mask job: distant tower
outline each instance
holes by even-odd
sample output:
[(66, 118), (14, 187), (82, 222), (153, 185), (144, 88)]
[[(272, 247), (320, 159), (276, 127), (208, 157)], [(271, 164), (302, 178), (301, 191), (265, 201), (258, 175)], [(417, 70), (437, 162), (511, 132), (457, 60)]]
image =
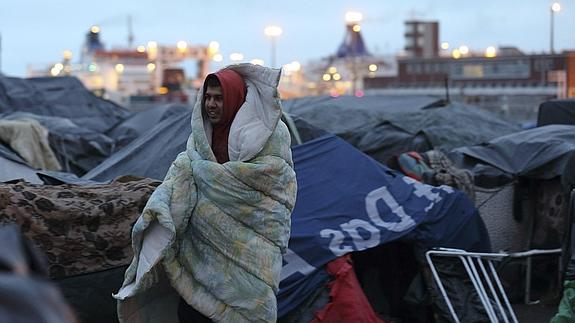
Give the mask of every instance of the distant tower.
[(131, 15), (128, 15), (128, 48), (131, 49), (133, 48), (134, 37), (132, 23), (132, 19)]
[(90, 30), (86, 35), (86, 39), (82, 49), (81, 56), (81, 61), (83, 62), (87, 59), (92, 57), (95, 52), (99, 50), (104, 50), (104, 46), (99, 37), (100, 29), (98, 26), (92, 26)]
[(363, 40), (362, 35), (360, 29), (360, 25), (355, 23), (348, 23), (346, 26), (346, 33), (343, 41), (340, 45), (336, 53), (336, 58), (359, 57), (371, 56), (367, 49)]
[(405, 21), (406, 32), (405, 30), (405, 49), (407, 56), (412, 57), (424, 58), (435, 57), (439, 56), (439, 24), (435, 21), (429, 22), (414, 20)]

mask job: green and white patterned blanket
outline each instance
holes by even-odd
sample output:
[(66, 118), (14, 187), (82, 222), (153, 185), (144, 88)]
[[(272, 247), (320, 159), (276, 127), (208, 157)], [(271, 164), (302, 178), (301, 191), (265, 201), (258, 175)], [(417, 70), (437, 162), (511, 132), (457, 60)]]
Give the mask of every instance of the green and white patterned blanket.
[(216, 322), (275, 321), (277, 309), (276, 298), (282, 261), (282, 253), (288, 245), (290, 229), (290, 217), (296, 198), (296, 180), (291, 156), (289, 131), (281, 119), (281, 109), (277, 88), (280, 71), (248, 64), (230, 66), (244, 77), (248, 88), (246, 101), (236, 116), (231, 128), (229, 144), (230, 162), (218, 165), (210, 147), (211, 127), (203, 118), (200, 104), (201, 90), (192, 115), (192, 133), (188, 141), (186, 151), (179, 154), (162, 183), (151, 196), (141, 216), (133, 227), (132, 242), (135, 256), (126, 273), (122, 288), (116, 295), (120, 320), (124, 322), (177, 322), (176, 308), (180, 295), (195, 308)]

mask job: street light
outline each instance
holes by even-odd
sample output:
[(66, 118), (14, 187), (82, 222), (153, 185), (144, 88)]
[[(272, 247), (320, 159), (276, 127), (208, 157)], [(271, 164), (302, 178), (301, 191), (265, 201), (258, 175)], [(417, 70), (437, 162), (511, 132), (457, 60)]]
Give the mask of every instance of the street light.
[(550, 53), (554, 55), (554, 16), (555, 12), (559, 12), (561, 9), (561, 5), (557, 2), (555, 2), (551, 5), (550, 10)]
[(266, 26), (264, 30), (264, 34), (269, 37), (270, 37), (271, 43), (271, 67), (275, 67), (276, 63), (276, 38), (280, 36), (282, 34), (283, 30), (278, 26)]

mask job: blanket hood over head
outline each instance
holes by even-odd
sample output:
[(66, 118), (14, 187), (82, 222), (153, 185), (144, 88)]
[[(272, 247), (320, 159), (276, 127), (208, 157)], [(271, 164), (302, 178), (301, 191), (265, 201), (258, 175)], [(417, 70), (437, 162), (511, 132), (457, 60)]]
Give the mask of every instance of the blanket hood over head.
[[(231, 125), (228, 138), (228, 145), (229, 161), (246, 161), (251, 159), (261, 150), (276, 127), (281, 117), (281, 107), (279, 94), (277, 90), (281, 74), (281, 70), (266, 68), (261, 66), (249, 64), (239, 64), (229, 66), (222, 70), (230, 69), (242, 76), (247, 87), (247, 92), (244, 104), (239, 109)], [(202, 111), (202, 101), (204, 93), (204, 88), (198, 94), (192, 118), (192, 125), (195, 120), (201, 119), (205, 132), (194, 132), (195, 140), (199, 142), (208, 142), (211, 146), (213, 127)], [(215, 161), (214, 152), (202, 151), (202, 157)]]

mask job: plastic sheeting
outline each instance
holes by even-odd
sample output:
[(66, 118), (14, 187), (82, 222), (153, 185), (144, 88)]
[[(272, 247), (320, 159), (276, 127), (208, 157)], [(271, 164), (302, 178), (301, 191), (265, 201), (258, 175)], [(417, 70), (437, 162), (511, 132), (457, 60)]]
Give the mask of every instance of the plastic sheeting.
[(122, 121), (130, 115), (129, 111), (114, 103), (97, 97), (87, 90), (79, 80), (73, 77), (59, 77), (29, 78), (25, 79), (12, 77), (4, 77), (0, 75), (0, 113), (10, 113), (15, 111), (32, 113), (37, 115), (67, 118), (71, 120), (78, 126), (102, 133)]
[(103, 134), (89, 128), (80, 126), (70, 119), (61, 117), (53, 117), (24, 112), (15, 112), (1, 115), (0, 118), (8, 120), (30, 119), (38, 121), (41, 125), (48, 129), (50, 146), (55, 153), (60, 162), (64, 171), (72, 172), (78, 175), (82, 175), (100, 163), (114, 152), (115, 146), (115, 141)]
[[(190, 122), (191, 116), (191, 110), (177, 110), (169, 117), (113, 155), (86, 174), (81, 178), (99, 181), (107, 181), (123, 175), (134, 175), (162, 180), (175, 157), (176, 159), (177, 154), (185, 150), (185, 146), (191, 130)], [(292, 117), (301, 138), (304, 142), (321, 136), (326, 132), (311, 125), (300, 118)], [(296, 144), (292, 138), (292, 145)]]
[(543, 126), (553, 124), (562, 124), (575, 125), (575, 99), (562, 99), (560, 100), (554, 100), (545, 102), (540, 105), (539, 108), (537, 120), (537, 126)]
[(182, 114), (192, 109), (191, 107), (177, 104), (172, 105), (163, 105), (139, 112), (117, 125), (105, 134), (116, 141), (116, 149), (119, 150), (141, 135), (148, 131), (162, 121), (176, 114)]
[(494, 139), (485, 145), (474, 146), (458, 148), (451, 152), (450, 156), (460, 167), (470, 169), (475, 173), (475, 177), (486, 177), (480, 182), (487, 182), (502, 173), (536, 179), (550, 179), (562, 175), (562, 183), (567, 187), (575, 186), (575, 125), (549, 125), (523, 131)]
[(162, 180), (171, 164), (178, 154), (185, 150), (186, 142), (191, 130), (190, 122), (191, 114), (191, 110), (181, 114), (175, 114), (163, 121), (116, 153), (83, 176), (81, 178), (99, 181), (107, 181), (123, 175), (132, 175), (145, 177)]
[(519, 127), (479, 108), (458, 104), (452, 104), (445, 107), (437, 107), (438, 98), (426, 96), (405, 97), (373, 95), (359, 98), (347, 96), (337, 98), (323, 97), (312, 97), (286, 101), (284, 107), (287, 112), (303, 118), (311, 124), (337, 135), (382, 163), (386, 163), (390, 157), (408, 151), (424, 151), (435, 149), (448, 151), (457, 147), (479, 144), (500, 136), (519, 131)]

